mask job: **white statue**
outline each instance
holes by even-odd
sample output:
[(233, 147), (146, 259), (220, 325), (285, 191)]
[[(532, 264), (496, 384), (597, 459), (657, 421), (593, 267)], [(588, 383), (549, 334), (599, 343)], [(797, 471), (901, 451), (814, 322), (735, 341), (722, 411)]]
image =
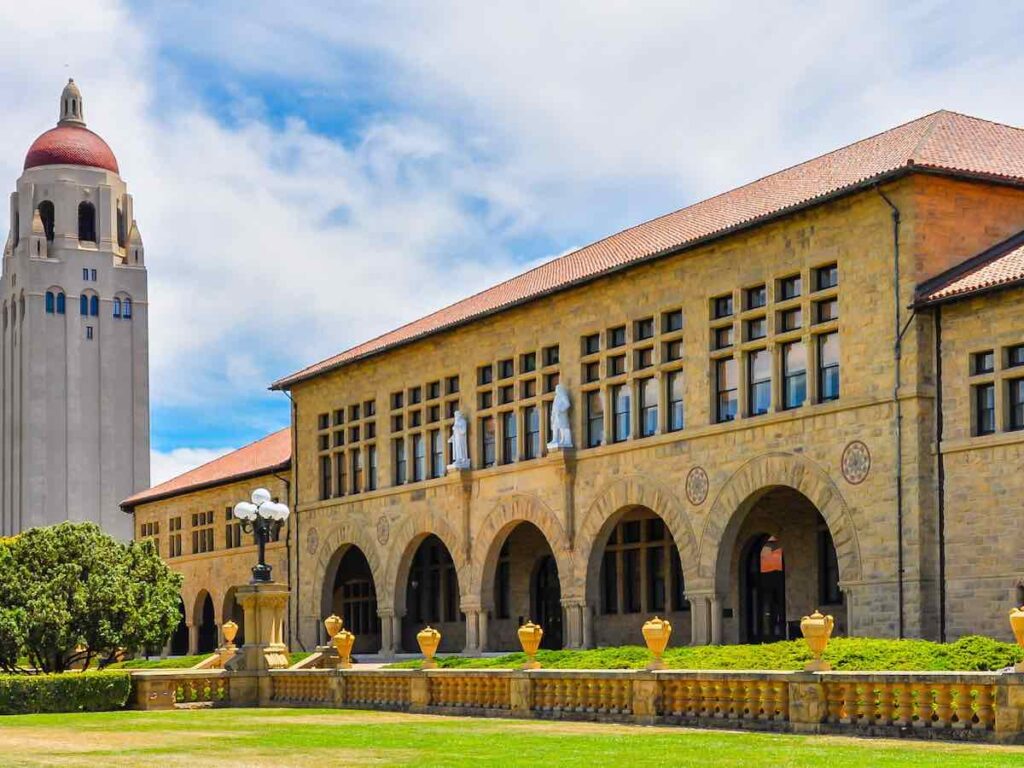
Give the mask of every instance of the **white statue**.
[(573, 447), (569, 414), (571, 403), (567, 388), (561, 383), (556, 386), (554, 399), (552, 405), (550, 419), (550, 432), (552, 439), (547, 446), (550, 450)]
[(468, 453), (467, 437), (468, 425), (466, 419), (459, 410), (455, 410), (452, 432), (448, 442), (452, 445), (452, 464), (448, 465), (448, 470), (460, 470), (469, 469), (471, 465)]

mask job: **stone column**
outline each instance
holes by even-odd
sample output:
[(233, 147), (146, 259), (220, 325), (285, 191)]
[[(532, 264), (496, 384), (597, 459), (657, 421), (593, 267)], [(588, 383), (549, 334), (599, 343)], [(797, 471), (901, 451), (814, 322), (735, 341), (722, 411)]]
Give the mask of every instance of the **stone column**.
[(584, 602), (580, 607), (581, 614), (582, 634), (583, 641), (582, 648), (591, 648), (595, 647), (593, 620), (593, 613), (588, 604)]
[(723, 640), (722, 616), (721, 597), (717, 595), (712, 595), (709, 600), (710, 606), (710, 625), (711, 629), (710, 636), (710, 641), (712, 645), (721, 645)]
[(580, 649), (586, 647), (584, 626), (585, 622), (584, 618), (587, 607), (585, 602), (577, 598), (562, 599), (564, 622), (564, 635), (563, 639), (565, 649)]
[(489, 620), (489, 610), (483, 609), (479, 612), (478, 623), (478, 649), (481, 653), (487, 650), (488, 642)]
[(464, 654), (469, 655), (477, 654), (479, 650), (478, 619), (480, 613), (479, 609), (473, 608), (467, 608), (463, 610), (466, 617), (465, 624), (465, 641)]
[(708, 644), (710, 639), (710, 629), (708, 625), (708, 601), (703, 595), (687, 594), (686, 598), (691, 604), (691, 645), (699, 646)]
[(187, 624), (189, 640), (188, 643), (188, 655), (194, 655), (198, 654), (199, 634), (199, 626), (192, 624)]
[(401, 626), (403, 615), (399, 615), (398, 613), (394, 613), (391, 617), (392, 631), (392, 653), (396, 654), (401, 647), (402, 642), (401, 638), (402, 638)]
[(381, 622), (381, 643), (380, 654), (385, 657), (393, 657), (395, 653), (395, 644), (393, 618), (393, 611), (388, 609), (378, 610), (378, 615)]

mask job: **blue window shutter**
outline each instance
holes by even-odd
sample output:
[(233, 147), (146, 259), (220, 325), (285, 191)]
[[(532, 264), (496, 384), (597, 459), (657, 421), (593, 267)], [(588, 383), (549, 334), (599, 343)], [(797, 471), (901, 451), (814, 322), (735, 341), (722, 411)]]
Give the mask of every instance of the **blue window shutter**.
[(132, 315), (132, 300), (129, 298), (125, 298), (123, 304), (123, 309), (122, 316), (127, 319), (131, 319)]
[(98, 316), (99, 312), (99, 300), (97, 296), (91, 296), (89, 307), (91, 316)]
[(57, 294), (56, 299), (56, 308), (57, 314), (64, 315), (66, 310), (66, 299), (65, 294), (61, 292)]
[(121, 318), (121, 303), (120, 299), (115, 297), (113, 301), (113, 318)]
[(48, 314), (53, 314), (55, 310), (55, 297), (53, 292), (48, 291), (45, 295), (45, 312)]
[(88, 297), (84, 294), (80, 296), (80, 313), (83, 317), (88, 315)]

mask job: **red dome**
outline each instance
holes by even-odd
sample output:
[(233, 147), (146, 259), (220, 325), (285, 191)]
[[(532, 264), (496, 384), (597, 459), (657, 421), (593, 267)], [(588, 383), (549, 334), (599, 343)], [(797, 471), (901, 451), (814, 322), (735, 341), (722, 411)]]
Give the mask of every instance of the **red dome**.
[(25, 170), (36, 167), (51, 165), (74, 165), (96, 167), (119, 174), (117, 161), (111, 149), (101, 137), (86, 128), (72, 125), (59, 125), (38, 137), (28, 151), (24, 165)]

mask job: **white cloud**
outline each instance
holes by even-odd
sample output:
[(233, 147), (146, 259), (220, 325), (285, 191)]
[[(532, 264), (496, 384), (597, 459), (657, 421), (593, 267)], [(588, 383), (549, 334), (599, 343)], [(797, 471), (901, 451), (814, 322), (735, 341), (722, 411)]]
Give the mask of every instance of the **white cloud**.
[(194, 448), (180, 447), (165, 452), (157, 451), (151, 451), (151, 481), (154, 486), (173, 478), (233, 451), (235, 448)]

